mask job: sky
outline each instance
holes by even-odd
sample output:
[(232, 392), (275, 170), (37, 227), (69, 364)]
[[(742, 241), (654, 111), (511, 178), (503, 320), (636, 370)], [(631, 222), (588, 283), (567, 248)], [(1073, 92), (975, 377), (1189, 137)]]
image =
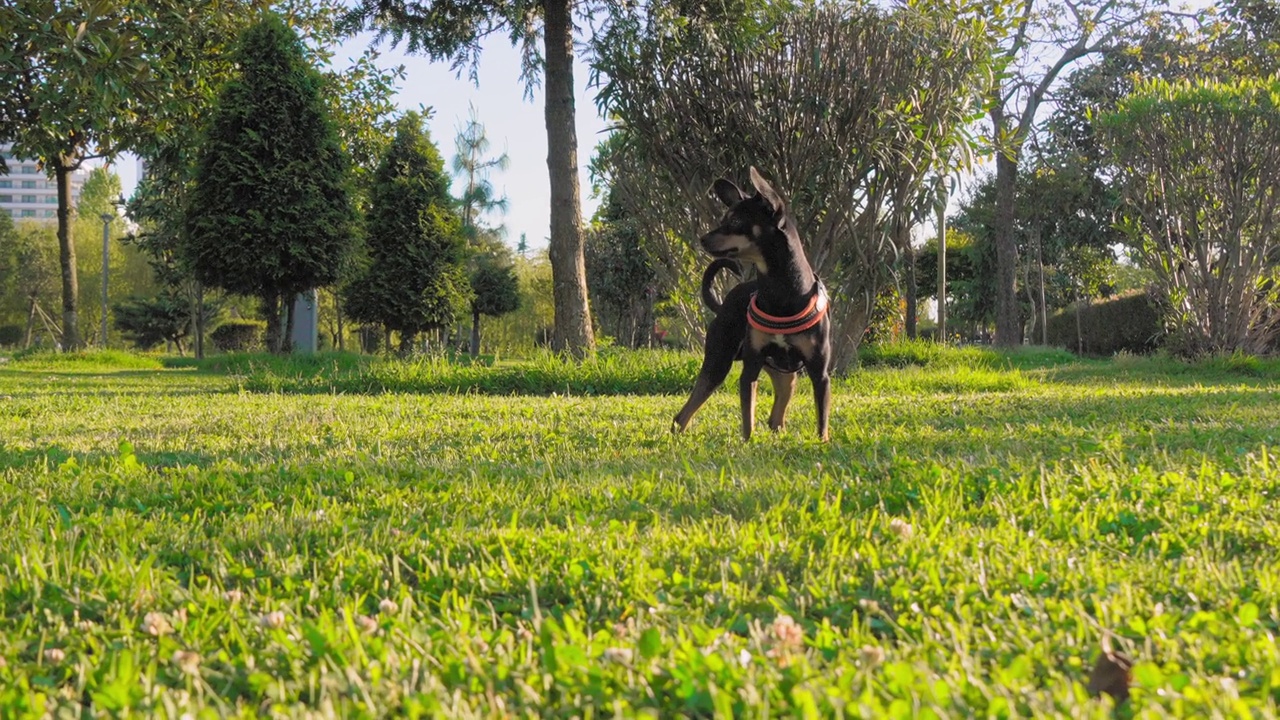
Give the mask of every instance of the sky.
[[(491, 37), (485, 42), (478, 71), (478, 87), (465, 75), (459, 79), (446, 62), (434, 63), (419, 56), (409, 56), (382, 43), (380, 65), (387, 67), (403, 64), (407, 72), (395, 101), (401, 110), (418, 110), (427, 105), (435, 110), (427, 125), (448, 166), (455, 152), (454, 137), (469, 115), (469, 104), (474, 104), (490, 141), (490, 156), (506, 151), (511, 162), (505, 171), (494, 171), (489, 178), (499, 194), (505, 192), (510, 202), (507, 214), (488, 218), (489, 225), (504, 224), (507, 230), (506, 242), (514, 248), (522, 232), (526, 233), (530, 248), (546, 247), (550, 224), (549, 213), (550, 196), (546, 156), (546, 138), (541, 87), (536, 89), (531, 100), (525, 99), (525, 87), (520, 78), (520, 55), (505, 37)], [(596, 113), (593, 91), (588, 89), (588, 67), (579, 60), (575, 64), (576, 105), (580, 186), (584, 220), (591, 217), (600, 201), (592, 198), (587, 166), (607, 124)], [(337, 49), (334, 65), (342, 68), (361, 55), (371, 42), (372, 34), (360, 34)], [(131, 195), (137, 181), (136, 159), (122, 158), (113, 169), (121, 176), (125, 196)]]

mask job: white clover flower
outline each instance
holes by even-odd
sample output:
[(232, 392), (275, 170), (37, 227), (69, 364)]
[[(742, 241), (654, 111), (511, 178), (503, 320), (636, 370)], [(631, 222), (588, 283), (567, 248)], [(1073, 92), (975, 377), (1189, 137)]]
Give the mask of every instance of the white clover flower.
[(275, 611), (262, 615), (259, 619), (259, 623), (263, 628), (272, 629), (277, 629), (281, 627), (285, 624), (286, 618), (284, 611)]
[(162, 613), (156, 612), (150, 612), (145, 615), (142, 626), (144, 631), (150, 635), (158, 637), (165, 635), (172, 629), (168, 620)]
[(911, 524), (900, 518), (893, 518), (889, 526), (891, 531), (900, 538), (905, 539), (909, 539), (913, 536), (914, 530)]
[(202, 660), (201, 656), (197, 652), (186, 650), (181, 650), (174, 653), (172, 660), (182, 672), (189, 675), (194, 675), (198, 674), (200, 664)]
[(611, 647), (605, 649), (603, 653), (603, 659), (608, 662), (627, 665), (632, 662), (634, 653), (632, 649), (628, 648)]

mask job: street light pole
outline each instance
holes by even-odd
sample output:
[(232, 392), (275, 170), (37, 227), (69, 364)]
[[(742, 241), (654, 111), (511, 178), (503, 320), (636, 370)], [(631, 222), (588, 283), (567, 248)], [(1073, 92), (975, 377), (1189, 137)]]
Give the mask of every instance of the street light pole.
[[(102, 218), (102, 350), (106, 350), (106, 278), (110, 269), (111, 247), (111, 220), (115, 220), (115, 213), (103, 213), (98, 217)], [(115, 208), (123, 208), (124, 204), (124, 195), (110, 202)]]

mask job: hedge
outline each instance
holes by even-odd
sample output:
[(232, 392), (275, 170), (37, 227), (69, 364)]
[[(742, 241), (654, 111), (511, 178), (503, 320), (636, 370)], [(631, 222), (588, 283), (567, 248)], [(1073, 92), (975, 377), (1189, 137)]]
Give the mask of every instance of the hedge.
[(265, 322), (249, 320), (228, 320), (217, 326), (210, 334), (209, 338), (216, 349), (222, 352), (245, 352), (262, 348), (265, 331)]
[[(1163, 334), (1161, 319), (1151, 298), (1145, 292), (1136, 292), (1109, 299), (1071, 306), (1050, 317), (1047, 324), (1048, 343), (1052, 346), (1062, 347), (1081, 354), (1100, 356), (1110, 356), (1122, 351), (1134, 353), (1148, 353), (1156, 348)], [(1077, 313), (1079, 317), (1079, 325), (1077, 329)]]

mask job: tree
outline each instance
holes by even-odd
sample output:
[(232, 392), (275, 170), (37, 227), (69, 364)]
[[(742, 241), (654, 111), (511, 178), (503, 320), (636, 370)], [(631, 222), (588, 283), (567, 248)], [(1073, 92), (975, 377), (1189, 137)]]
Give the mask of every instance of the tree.
[(1035, 0), (1019, 0), (1019, 9), (998, 56), (1007, 71), (996, 75), (988, 94), (989, 137), (996, 152), (994, 243), (997, 251), (996, 324), (995, 344), (1008, 347), (1022, 343), (1016, 283), (1018, 258), (1015, 234), (1016, 183), (1024, 145), (1035, 127), (1038, 112), (1061, 72), (1083, 58), (1115, 51), (1128, 31), (1148, 19), (1157, 0), (1083, 0), (1073, 3), (1037, 4)]
[(480, 353), (480, 315), (499, 316), (516, 310), (519, 302), (518, 283), (512, 267), (510, 252), (501, 241), (503, 227), (489, 228), (484, 223), (484, 217), (490, 213), (506, 211), (508, 204), (506, 196), (498, 196), (489, 178), (491, 170), (508, 168), (509, 159), (506, 153), (490, 158), (485, 157), (490, 144), (483, 125), (479, 122), (475, 108), (471, 106), (468, 120), (455, 137), (456, 150), (452, 163), (453, 176), (462, 181), (462, 191), (458, 203), (462, 219), (462, 233), (467, 238), (469, 274), (472, 293), (470, 354), (474, 357)]
[(493, 212), (505, 212), (510, 202), (505, 195), (498, 196), (488, 175), (493, 169), (504, 170), (509, 166), (509, 157), (505, 152), (493, 158), (484, 157), (490, 145), (484, 126), (479, 122), (475, 107), (470, 105), (470, 114), (466, 123), (459, 131), (455, 139), (456, 152), (452, 161), (452, 170), (455, 178), (461, 179), (463, 189), (458, 201), (461, 211), (463, 232), (472, 243), (485, 228), (483, 221), (484, 216)]
[(357, 321), (382, 325), (388, 331), (400, 332), (402, 349), (408, 351), (418, 333), (452, 324), (459, 305), (471, 300), (464, 267), (466, 247), (440, 152), (423, 126), (424, 117), (411, 111), (397, 122), (395, 137), (374, 174), (370, 194), (370, 207), (366, 223), (367, 266), (346, 286), (345, 297), (348, 315)]
[[(59, 266), (57, 247), (50, 235), (53, 231), (43, 224), (30, 223), (14, 228), (6, 214), (0, 220), (0, 224), (8, 222), (11, 231), (0, 233), (0, 290), (15, 303), (25, 322), (23, 347), (31, 346), (37, 322), (47, 323), (43, 308), (54, 306), (58, 284)], [(56, 330), (51, 328), (53, 339), (58, 341)]]
[(654, 300), (658, 279), (652, 260), (645, 249), (642, 237), (635, 224), (628, 219), (616, 191), (610, 189), (588, 232), (586, 246), (587, 277), (592, 303), (601, 330), (613, 336), (616, 343), (625, 347), (639, 348), (652, 338)]
[[(548, 172), (551, 190), (549, 254), (554, 277), (555, 324), (554, 346), (580, 357), (592, 351), (595, 344), (588, 303), (583, 254), (583, 231), (579, 184), (573, 88), (573, 0), (431, 0), (423, 3), (406, 0), (360, 0), (347, 18), (353, 29), (376, 28), (379, 39), (389, 36), (395, 44), (407, 37), (408, 51), (451, 61), (455, 68), (474, 67), (482, 39), (497, 32), (507, 32), (513, 43), (523, 43), (525, 76), (532, 79), (540, 68), (545, 92), (545, 125), (548, 142)], [(539, 17), (543, 44), (541, 56), (536, 49)]]
[[(154, 297), (132, 297), (113, 306), (114, 326), (131, 342), (143, 350), (148, 350), (162, 343), (172, 343), (180, 355), (184, 353), (183, 341), (189, 336), (193, 325), (187, 299), (174, 293), (163, 291)], [(203, 307), (205, 313), (204, 324), (209, 325), (215, 321), (220, 309), (219, 305), (206, 303)]]
[(470, 276), (470, 285), (474, 296), (471, 302), (472, 324), (470, 354), (473, 358), (479, 355), (481, 347), (481, 316), (498, 317), (516, 311), (520, 306), (519, 283), (510, 258), (494, 253), (479, 256)]
[(1186, 355), (1226, 351), (1264, 352), (1280, 334), (1280, 279), (1274, 262), (1280, 250), (1280, 87), (1276, 79), (1242, 79), (1234, 81), (1150, 81), (1140, 84), (1136, 92), (1099, 118), (1099, 132), (1113, 159), (1125, 202), (1122, 227), (1143, 264), (1155, 272), (1157, 297), (1173, 332), (1175, 348)]
[(203, 25), (232, 11), (216, 3), (194, 5), (176, 0), (158, 0), (146, 3), (105, 0), (88, 4), (46, 0), (0, 4), (0, 24), (7, 41), (0, 46), (0, 142), (12, 142), (15, 156), (37, 158), (58, 187), (58, 241), (62, 278), (62, 346), (67, 349), (82, 348), (70, 178), (86, 159), (111, 156), (136, 146), (149, 134), (169, 126), (185, 107), (192, 58), (199, 56), (195, 40), (203, 36)]
[(977, 97), (991, 80), (990, 54), (982, 22), (941, 11), (925, 13), (910, 7), (892, 10), (824, 4), (805, 12), (782, 13), (766, 2), (747, 31), (741, 23), (707, 26), (698, 21), (620, 9), (608, 32), (598, 36), (596, 66), (603, 84), (599, 103), (621, 126), (596, 161), (651, 247), (649, 251), (681, 322), (694, 333), (703, 325), (696, 287), (704, 257), (693, 243), (723, 212), (706, 193), (718, 175), (742, 173), (752, 163), (766, 169), (790, 197), (792, 211), (812, 262), (831, 293), (837, 368), (856, 362), (856, 352), (894, 257), (895, 228), (915, 205), (944, 157), (964, 163), (972, 146), (965, 129), (977, 113)]
[(288, 304), (299, 293), (336, 282), (352, 250), (355, 216), (349, 189), (348, 160), (322, 96), (323, 78), (308, 60), (299, 38), (279, 16), (267, 15), (243, 34), (234, 56), (240, 72), (221, 91), (207, 127), (188, 206), (186, 241), (181, 249), (198, 282), (261, 299), (268, 324), (268, 347), (275, 352), (283, 350), (292, 319)]

